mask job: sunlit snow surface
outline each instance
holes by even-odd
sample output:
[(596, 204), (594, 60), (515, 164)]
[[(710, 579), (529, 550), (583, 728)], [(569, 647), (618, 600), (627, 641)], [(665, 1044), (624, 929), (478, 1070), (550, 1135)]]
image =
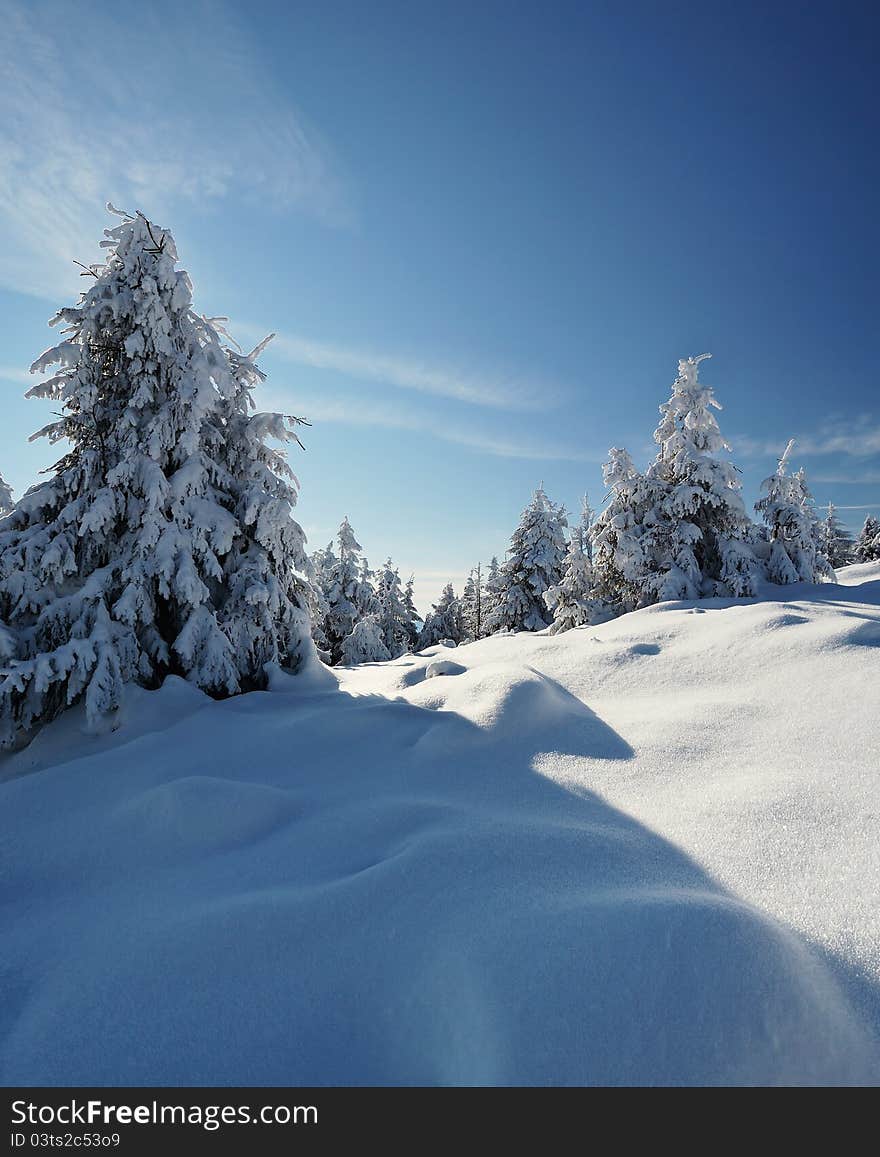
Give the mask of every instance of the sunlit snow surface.
[(841, 585), (768, 588), (762, 601), (667, 604), (555, 637), (516, 635), (358, 669), (275, 677), (275, 690), (215, 704), (176, 679), (156, 693), (134, 692), (118, 731), (92, 738), (75, 710), (2, 765), (1, 1080), (6, 1084), (329, 1084), (880, 1083), (880, 564), (841, 571)]

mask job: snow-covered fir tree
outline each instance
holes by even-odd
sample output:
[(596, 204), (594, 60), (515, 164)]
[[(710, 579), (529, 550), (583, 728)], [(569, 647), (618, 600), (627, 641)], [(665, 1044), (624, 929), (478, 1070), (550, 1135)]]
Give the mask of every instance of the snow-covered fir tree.
[(551, 634), (560, 633), (591, 621), (592, 602), (590, 594), (593, 579), (592, 568), (578, 543), (572, 540), (569, 544), (561, 580), (544, 593), (544, 601), (552, 615)]
[(565, 531), (567, 521), (564, 509), (553, 503), (540, 486), (523, 512), (511, 540), (508, 557), (501, 568), (497, 601), (486, 618), (486, 634), (503, 630), (520, 631), (540, 631), (551, 622), (551, 616), (544, 599), (545, 592), (560, 582), (567, 546)]
[(253, 391), (266, 377), (255, 361), (271, 339), (272, 334), (248, 354), (227, 345), (229, 375), (220, 375), (219, 383), (222, 436), (215, 459), (227, 475), (225, 488), (221, 479), (218, 497), (234, 516), (239, 530), (234, 544), (222, 560), (221, 624), (232, 644), (241, 687), (262, 686), (266, 663), (284, 663), (293, 646), (298, 654), (310, 629), (312, 612), (315, 605), (310, 563), (305, 552), (305, 534), (291, 516), (299, 485), (280, 446), (291, 440), (301, 445), (295, 429), (300, 420), (281, 414), (257, 412)]
[(418, 649), (423, 650), (442, 641), (449, 641), (457, 645), (463, 641), (464, 633), (461, 602), (455, 594), (452, 583), (448, 583), (443, 590), (438, 601), (427, 615), (418, 640)]
[(641, 545), (649, 561), (645, 577), (644, 602), (715, 595), (753, 596), (761, 570), (751, 546), (751, 524), (741, 498), (741, 483), (734, 465), (718, 455), (731, 449), (722, 436), (713, 411), (721, 409), (711, 387), (699, 382), (699, 365), (709, 354), (679, 360), (679, 372), (669, 400), (660, 406), (661, 420), (653, 436), (660, 450), (645, 475), (648, 483), (659, 483), (662, 490), (653, 496), (658, 503), (645, 511), (643, 522), (647, 537)]
[[(321, 613), (313, 628), (313, 636), (325, 660), (333, 664), (377, 661), (382, 657), (393, 658), (413, 649), (418, 642), (420, 618), (413, 602), (413, 578), (403, 588), (399, 573), (390, 559), (376, 572), (371, 570), (346, 516), (338, 531), (335, 552), (332, 543), (314, 553), (311, 560)], [(381, 647), (375, 640), (376, 625), (368, 622), (347, 645), (358, 624), (372, 618), (376, 620)]]
[(330, 573), (336, 561), (332, 541), (326, 547), (317, 549), (310, 557), (312, 569), (312, 593), (310, 605), (310, 612), (312, 624), (312, 637), (323, 661), (330, 663), (330, 646), (325, 630), (329, 606), (326, 595)]
[(464, 639), (472, 641), (482, 638), (484, 631), (483, 587), (483, 577), (482, 566), (479, 562), (468, 576), (462, 597), (462, 618)]
[(13, 509), (14, 503), (12, 489), (5, 481), (1, 474), (0, 476), (0, 517), (2, 517)]
[(572, 539), (576, 540), (582, 551), (592, 564), (592, 546), (591, 529), (596, 517), (596, 513), (590, 502), (589, 495), (585, 493), (582, 497), (581, 504), (581, 515), (579, 521), (571, 530)]
[(488, 634), (487, 624), (493, 609), (497, 605), (501, 589), (502, 578), (500, 565), (496, 556), (492, 556), (486, 572), (482, 598), (482, 612), (483, 634)]
[(337, 558), (333, 550), (333, 541), (331, 540), (325, 547), (316, 549), (310, 557), (315, 583), (322, 587), (326, 586), (328, 576)]
[(770, 582), (783, 585), (799, 582), (817, 582), (824, 578), (833, 578), (833, 571), (821, 550), (822, 527), (817, 518), (803, 469), (790, 473), (788, 468), (795, 440), (790, 440), (778, 462), (776, 471), (762, 482), (763, 495), (754, 506), (762, 516), (769, 532), (769, 554), (766, 566), (767, 577)]
[(384, 641), (382, 625), (378, 613), (370, 613), (356, 622), (353, 629), (343, 642), (341, 661), (347, 666), (365, 663), (387, 661), (392, 657)]
[(649, 520), (649, 531), (656, 525), (656, 509), (666, 492), (666, 486), (648, 479), (637, 470), (628, 452), (622, 448), (612, 448), (603, 469), (603, 478), (608, 494), (605, 509), (591, 526), (589, 536), (592, 547), (593, 594), (619, 613), (626, 613), (653, 601), (653, 588), (651, 584), (650, 551), (646, 551), (646, 537), (645, 519)]
[(167, 673), (179, 674), (210, 694), (221, 696), (266, 684), (268, 662), (294, 667), (309, 644), (304, 536), (291, 514), (298, 488), (282, 454), (266, 441), (295, 439), (295, 418), (250, 413), (253, 385), (263, 378), (254, 361), (261, 347), (245, 357), (223, 345), (219, 328), (193, 311), (190, 279), (178, 268), (172, 235), (142, 217), (119, 214), (121, 222), (105, 232), (106, 261), (87, 270), (93, 281), (75, 307), (61, 309), (51, 324), (63, 324), (64, 339), (34, 362), (33, 373), (57, 366), (57, 372), (31, 389), (28, 396), (52, 400), (61, 412), (38, 435), (67, 445), (50, 478), (29, 490), (0, 527), (0, 614), (15, 645), (0, 687), (0, 715), (7, 745), (81, 699), (93, 724), (119, 707), (126, 680), (155, 688)]
[(802, 465), (795, 473), (802, 504), (809, 522), (815, 561), (814, 566), (814, 582), (825, 580), (834, 581), (836, 577), (833, 568), (830, 564), (823, 548), (823, 523), (816, 510), (815, 501), (807, 481), (806, 468)]
[(847, 528), (840, 520), (833, 502), (829, 502), (826, 510), (826, 514), (821, 526), (821, 550), (833, 569), (847, 565), (853, 559), (854, 543), (853, 537)]
[(390, 658), (396, 658), (412, 649), (414, 630), (414, 622), (412, 616), (414, 609), (407, 606), (407, 597), (401, 583), (399, 572), (390, 559), (376, 572), (375, 597), (382, 638)]
[(414, 598), (414, 576), (410, 575), (407, 581), (404, 592), (404, 606), (407, 614), (408, 650), (412, 651), (416, 649), (422, 623), (422, 619), (415, 605)]
[(854, 549), (854, 556), (860, 563), (880, 559), (880, 519), (869, 514), (865, 520)]
[(336, 539), (337, 549), (335, 553), (328, 547), (327, 554), (321, 561), (320, 579), (326, 612), (323, 624), (323, 634), (332, 665), (343, 662), (343, 648), (346, 640), (360, 620), (375, 611), (375, 596), (371, 585), (363, 586), (364, 565), (361, 559), (361, 547), (346, 516), (339, 528)]
[(578, 522), (573, 526), (560, 582), (545, 592), (544, 599), (553, 616), (551, 633), (556, 634), (596, 620), (602, 604), (593, 595), (595, 579), (592, 563), (592, 541), (590, 532), (595, 516), (587, 494), (582, 497), (581, 516)]
[(367, 559), (364, 555), (361, 561), (359, 576), (359, 583), (357, 597), (357, 605), (360, 618), (372, 614), (377, 613), (378, 608), (374, 583), (375, 573), (370, 567)]

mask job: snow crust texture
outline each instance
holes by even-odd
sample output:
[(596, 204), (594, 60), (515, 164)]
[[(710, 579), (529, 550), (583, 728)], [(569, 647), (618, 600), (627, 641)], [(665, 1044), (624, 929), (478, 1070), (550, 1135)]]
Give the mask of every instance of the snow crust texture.
[(87, 736), (81, 707), (46, 727), (26, 750), (3, 758), (1, 1078), (5, 1084), (853, 1084), (878, 1082), (880, 816), (880, 563), (842, 569), (838, 583), (765, 588), (758, 599), (666, 603), (560, 635), (505, 635), (352, 669), (311, 666), (301, 675), (272, 674), (268, 689), (217, 703), (176, 677), (154, 693), (132, 687), (117, 732)]

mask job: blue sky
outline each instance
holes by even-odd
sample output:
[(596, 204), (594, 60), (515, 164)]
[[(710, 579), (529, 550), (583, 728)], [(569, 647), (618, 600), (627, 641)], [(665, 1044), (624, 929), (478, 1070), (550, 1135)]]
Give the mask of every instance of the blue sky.
[(519, 512), (537, 483), (573, 509), (585, 488), (601, 504), (601, 463), (609, 445), (626, 445), (642, 464), (680, 355), (713, 352), (703, 377), (716, 388), (749, 503), (790, 435), (820, 503), (833, 499), (852, 528), (880, 506), (880, 424), (875, 345), (878, 312), (877, 117), (873, 51), (880, 19), (870, 5), (817, 3), (268, 3), (80, 7), (0, 0), (4, 32), (0, 134), (0, 305), (3, 321), (0, 385), (7, 398), (0, 470), (20, 492), (53, 460), (52, 447), (25, 439), (47, 419), (44, 403), (22, 400), (28, 364), (52, 341), (46, 318), (80, 289), (72, 259), (95, 261), (108, 199), (172, 227), (201, 312), (226, 314), (242, 342), (278, 331), (262, 362), (270, 374), (262, 403), (304, 415), (313, 423), (293, 461), (303, 487), (297, 515), (317, 548), (347, 513), (373, 563), (390, 555), (415, 576), (422, 603), (492, 552), (502, 555)]

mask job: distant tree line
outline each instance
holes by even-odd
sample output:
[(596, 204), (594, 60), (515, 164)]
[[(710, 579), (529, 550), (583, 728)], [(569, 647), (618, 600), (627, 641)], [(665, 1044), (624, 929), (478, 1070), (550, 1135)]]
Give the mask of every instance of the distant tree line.
[(626, 449), (613, 448), (603, 469), (608, 501), (598, 518), (585, 495), (578, 521), (570, 528), (567, 514), (539, 487), (521, 516), (502, 565), (494, 557), (485, 572), (480, 564), (471, 572), (460, 597), (449, 583), (427, 616), (414, 644), (419, 649), (441, 642), (461, 644), (502, 632), (550, 630), (554, 634), (666, 600), (755, 596), (762, 581), (785, 585), (834, 579), (834, 567), (880, 558), (880, 525), (869, 515), (856, 544), (830, 502), (823, 518), (817, 513), (803, 467), (791, 470), (792, 439), (784, 449), (754, 508), (761, 521), (751, 520), (742, 501), (739, 470), (723, 455), (731, 449), (722, 436), (714, 412), (720, 408), (711, 388), (699, 380), (699, 365), (708, 355), (681, 360), (669, 400), (660, 406), (661, 421), (654, 433), (658, 453), (644, 472), (638, 471)]

